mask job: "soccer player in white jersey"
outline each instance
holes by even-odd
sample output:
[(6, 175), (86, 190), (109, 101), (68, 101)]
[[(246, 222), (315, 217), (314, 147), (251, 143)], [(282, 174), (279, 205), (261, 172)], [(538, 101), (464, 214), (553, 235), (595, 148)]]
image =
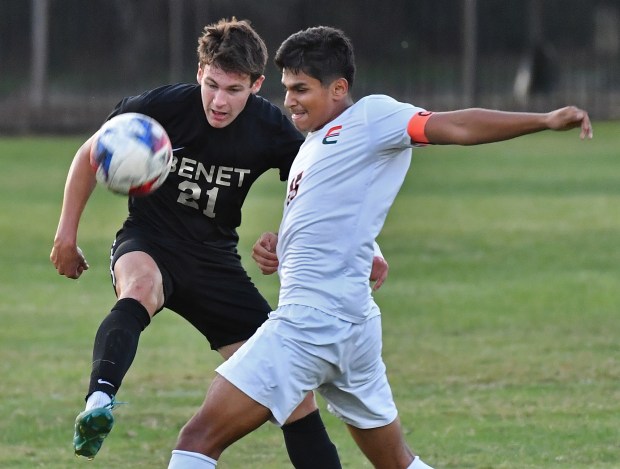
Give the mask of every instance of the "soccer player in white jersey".
[(468, 145), (499, 141), (543, 130), (581, 129), (581, 139), (593, 136), (587, 112), (570, 106), (547, 113), (516, 113), (477, 109), (433, 113), (385, 96), (369, 96), (354, 102), (350, 92), (355, 72), (353, 49), (349, 39), (338, 29), (317, 26), (291, 35), (279, 48), (275, 60), (282, 73), (282, 82), (286, 91), (285, 103), (298, 130), (309, 132), (289, 172), (288, 189), (279, 234), (265, 233), (254, 246), (253, 256), (265, 274), (278, 270), (281, 286), (278, 308), (239, 351), (220, 367), (201, 408), (183, 428), (168, 468), (214, 468), (223, 450), (270, 418), (282, 424), (307, 393), (315, 389), (326, 399), (330, 410), (346, 423), (354, 439), (375, 468), (416, 469), (430, 468), (405, 443), (381, 355), (381, 326), (379, 309), (373, 300), (368, 282), (374, 240), (381, 230), (388, 211), (404, 179), (413, 147), (431, 144), (451, 144)]

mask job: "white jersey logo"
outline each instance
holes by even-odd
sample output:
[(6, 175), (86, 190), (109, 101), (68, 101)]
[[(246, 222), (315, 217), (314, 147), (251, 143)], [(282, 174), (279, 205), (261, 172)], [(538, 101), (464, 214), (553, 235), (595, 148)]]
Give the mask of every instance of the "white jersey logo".
[(336, 139), (340, 134), (340, 129), (342, 129), (342, 125), (338, 125), (333, 127), (329, 129), (325, 135), (324, 139), (323, 137), (322, 143), (326, 145), (329, 144), (333, 144), (337, 143), (337, 139)]

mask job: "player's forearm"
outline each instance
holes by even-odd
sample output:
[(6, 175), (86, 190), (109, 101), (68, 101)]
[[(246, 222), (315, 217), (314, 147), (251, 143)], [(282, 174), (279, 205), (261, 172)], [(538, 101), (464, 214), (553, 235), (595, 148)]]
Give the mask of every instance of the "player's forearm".
[(56, 238), (61, 238), (66, 242), (75, 242), (77, 237), (77, 232), (80, 219), (85, 207), (96, 184), (96, 180), (90, 165), (89, 159), (90, 139), (78, 151), (69, 170), (64, 191), (63, 203), (59, 222), (56, 234)]
[(511, 139), (519, 136), (544, 130), (549, 128), (548, 115), (541, 113), (516, 113), (473, 108), (456, 111), (435, 113), (428, 122), (426, 126), (426, 135), (430, 142), (437, 144), (448, 144), (471, 145), (494, 142)]

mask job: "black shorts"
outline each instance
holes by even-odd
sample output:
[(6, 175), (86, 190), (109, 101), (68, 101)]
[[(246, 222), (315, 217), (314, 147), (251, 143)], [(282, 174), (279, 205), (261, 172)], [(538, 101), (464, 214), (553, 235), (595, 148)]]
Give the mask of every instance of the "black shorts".
[(258, 291), (243, 267), (235, 246), (231, 243), (225, 247), (215, 247), (206, 244), (191, 242), (179, 242), (175, 240), (156, 240), (137, 231), (124, 229), (118, 233), (111, 251), (111, 272), (115, 263), (123, 254), (134, 251), (142, 251), (151, 256), (158, 266), (162, 274), (164, 294), (164, 307), (175, 312), (187, 320), (207, 338), (212, 349), (216, 350), (224, 346), (248, 339), (267, 318), (271, 308), (265, 299)]

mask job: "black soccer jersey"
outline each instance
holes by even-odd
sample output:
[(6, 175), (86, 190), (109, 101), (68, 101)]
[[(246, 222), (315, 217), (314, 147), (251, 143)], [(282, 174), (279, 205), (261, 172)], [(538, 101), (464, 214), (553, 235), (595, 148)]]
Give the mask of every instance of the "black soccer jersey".
[(139, 112), (153, 117), (165, 128), (171, 140), (173, 151), (173, 163), (171, 171), (163, 185), (153, 193), (145, 197), (129, 197), (129, 215), (123, 227), (135, 228), (161, 238), (202, 242), (237, 241), (236, 228), (241, 224), (241, 208), (250, 187), (260, 175), (272, 168), (279, 169), (281, 180), (286, 180), (291, 164), (304, 138), (276, 106), (258, 96), (250, 95), (246, 106), (233, 122), (224, 128), (212, 128), (208, 122), (203, 109), (199, 84), (179, 84), (164, 86), (139, 95), (122, 99), (109, 117), (126, 112)]

